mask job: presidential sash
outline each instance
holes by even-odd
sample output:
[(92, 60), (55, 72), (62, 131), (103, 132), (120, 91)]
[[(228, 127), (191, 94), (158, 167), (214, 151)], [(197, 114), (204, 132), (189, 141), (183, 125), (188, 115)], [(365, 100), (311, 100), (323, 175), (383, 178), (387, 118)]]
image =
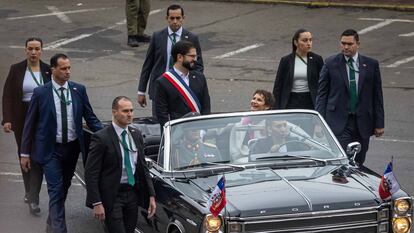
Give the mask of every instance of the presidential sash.
[(184, 81), (174, 70), (166, 71), (163, 75), (163, 77), (167, 79), (171, 84), (179, 93), (183, 98), (184, 99), (186, 104), (188, 105), (191, 110), (191, 112), (196, 112), (200, 113), (200, 110), (201, 106), (199, 101), (196, 95)]

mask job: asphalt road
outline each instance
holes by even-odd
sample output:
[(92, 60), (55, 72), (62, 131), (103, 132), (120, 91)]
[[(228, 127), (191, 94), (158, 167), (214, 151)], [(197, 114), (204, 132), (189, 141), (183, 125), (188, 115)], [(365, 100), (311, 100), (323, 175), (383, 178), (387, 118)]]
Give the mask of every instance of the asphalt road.
[[(386, 117), (386, 129), (384, 137), (372, 140), (367, 159), (367, 166), (380, 173), (390, 158), (394, 155), (394, 169), (403, 189), (414, 195), (414, 158), (414, 117), (414, 82), (411, 77), (414, 70), (414, 13), (379, 10), (345, 9), (322, 8), (310, 9), (298, 6), (182, 1), (186, 14), (185, 27), (198, 34), (200, 38), (208, 83), (214, 112), (247, 110), (252, 92), (258, 88), (272, 90), (278, 60), (290, 51), (291, 36), (296, 29), (304, 27), (314, 33), (314, 51), (326, 57), (339, 51), (338, 35), (346, 28), (354, 28), (361, 33), (361, 53), (378, 59), (381, 65)], [(135, 98), (138, 77), (147, 49), (147, 44), (134, 49), (126, 47), (126, 28), (124, 18), (124, 2), (108, 0), (68, 1), (56, 1), (48, 0), (28, 1), (1, 0), (0, 5), (0, 84), (2, 88), (10, 65), (24, 59), (23, 46), (26, 38), (35, 35), (42, 37), (45, 42), (43, 60), (48, 61), (52, 54), (65, 51), (72, 59), (72, 80), (85, 84), (94, 109), (100, 119), (109, 121), (112, 98), (121, 94)], [(27, 206), (22, 201), (23, 187), (17, 161), (15, 141), (12, 135), (0, 132), (0, 231), (7, 233), (35, 233), (44, 231), (48, 200), (45, 186), (43, 186), (41, 197), (41, 207), (43, 211), (40, 217), (33, 217), (29, 215)], [(99, 223), (92, 218), (90, 210), (84, 207), (85, 191), (75, 180), (66, 203), (66, 216), (69, 232), (101, 232)], [(154, 0), (147, 30), (149, 34), (166, 26), (165, 11), (170, 1)], [(146, 116), (150, 114), (150, 108), (143, 109), (137, 106), (136, 116)]]

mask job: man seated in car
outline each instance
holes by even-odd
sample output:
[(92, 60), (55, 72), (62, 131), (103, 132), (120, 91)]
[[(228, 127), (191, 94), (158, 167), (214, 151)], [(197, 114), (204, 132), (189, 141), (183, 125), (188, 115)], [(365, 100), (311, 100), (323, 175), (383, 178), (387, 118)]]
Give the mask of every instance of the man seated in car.
[(221, 161), (221, 157), (219, 151), (215, 145), (201, 141), (200, 130), (193, 130), (189, 129), (184, 132), (184, 136), (177, 147), (175, 148), (174, 153), (175, 158), (174, 159), (176, 162), (175, 167), (182, 167), (192, 165), (194, 165), (205, 162), (216, 162)]
[(288, 122), (284, 120), (275, 120), (277, 119), (269, 121), (267, 127), (269, 136), (257, 139), (257, 141), (253, 142), (250, 146), (250, 154), (272, 153), (275, 152), (286, 152), (291, 151), (302, 150), (305, 148), (298, 148), (302, 146), (297, 143), (299, 139), (290, 135), (290, 126)]

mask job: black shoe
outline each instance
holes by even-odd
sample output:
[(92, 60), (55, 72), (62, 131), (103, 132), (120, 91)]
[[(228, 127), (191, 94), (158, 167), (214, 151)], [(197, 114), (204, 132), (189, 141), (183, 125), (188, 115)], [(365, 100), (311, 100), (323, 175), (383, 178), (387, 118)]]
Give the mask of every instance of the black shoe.
[(137, 41), (143, 43), (149, 43), (151, 38), (149, 35), (144, 34), (142, 35), (137, 35), (136, 38)]
[(138, 42), (136, 38), (136, 36), (128, 36), (128, 43), (127, 41), (128, 46), (133, 47), (137, 47), (139, 46)]
[(34, 215), (35, 215), (39, 214), (41, 210), (40, 209), (38, 205), (39, 204), (33, 203), (29, 203), (29, 212)]
[(28, 194), (26, 193), (23, 200), (24, 200), (24, 203), (29, 203), (28, 196)]

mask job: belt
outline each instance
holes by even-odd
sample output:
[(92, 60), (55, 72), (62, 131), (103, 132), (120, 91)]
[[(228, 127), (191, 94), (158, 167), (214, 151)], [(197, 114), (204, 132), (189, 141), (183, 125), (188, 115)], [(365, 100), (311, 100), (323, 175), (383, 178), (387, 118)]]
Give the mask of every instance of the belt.
[(121, 183), (119, 186), (118, 191), (129, 191), (133, 190), (133, 186), (130, 185), (126, 183)]
[(75, 143), (79, 142), (78, 141), (78, 139), (76, 139), (74, 140), (66, 143), (62, 143), (56, 142), (55, 144), (59, 146), (64, 145), (69, 145)]

